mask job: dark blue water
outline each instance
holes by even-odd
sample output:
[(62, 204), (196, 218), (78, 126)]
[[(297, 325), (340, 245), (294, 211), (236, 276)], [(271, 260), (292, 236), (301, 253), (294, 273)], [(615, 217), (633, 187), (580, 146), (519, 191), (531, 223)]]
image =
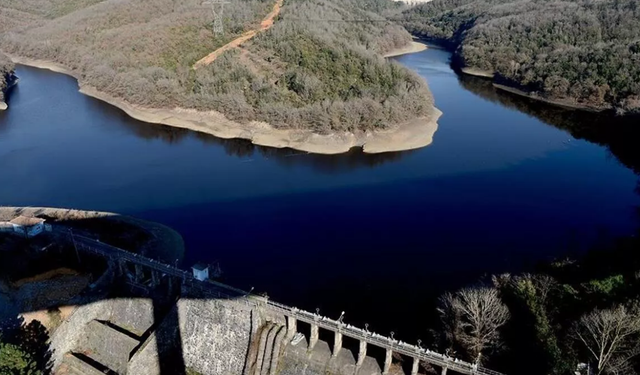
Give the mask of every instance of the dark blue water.
[(542, 260), (578, 252), (637, 230), (636, 207), (640, 202), (635, 190), (638, 179), (633, 170), (639, 164), (623, 124), (612, 133), (603, 121), (498, 94), (487, 82), (458, 78), (448, 65), (449, 53), (433, 49), (396, 59), (427, 79), (438, 107), (444, 112), (432, 145), (416, 151), (369, 156), (356, 151), (337, 156), (308, 155), (297, 151), (261, 148), (242, 141), (226, 141), (202, 134), (134, 121), (115, 108), (78, 93), (75, 79), (41, 70), (18, 67), (19, 84), (11, 93), (8, 112), (0, 113), (0, 205), (59, 206), (120, 212), (166, 223), (183, 233), (187, 246), (185, 267), (197, 261), (220, 261), (227, 281), (237, 286), (263, 291), (283, 302), (337, 316), (344, 309), (348, 323), (371, 323), (371, 328), (385, 333), (392, 329), (406, 339), (425, 335), (422, 319), (433, 310), (433, 297), (443, 290), (474, 282), (484, 274), (523, 270)]

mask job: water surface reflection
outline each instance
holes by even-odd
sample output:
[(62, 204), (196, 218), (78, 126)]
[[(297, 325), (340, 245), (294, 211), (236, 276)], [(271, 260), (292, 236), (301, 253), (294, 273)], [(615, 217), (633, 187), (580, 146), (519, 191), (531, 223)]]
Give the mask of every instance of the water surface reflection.
[(620, 162), (637, 173), (640, 173), (640, 149), (637, 145), (637, 141), (640, 137), (640, 116), (615, 116), (610, 114), (596, 113), (567, 109), (542, 103), (538, 101), (509, 93), (495, 88), (490, 80), (464, 75), (460, 75), (459, 80), (462, 87), (485, 99), (516, 110), (534, 117), (547, 124), (569, 132), (575, 139), (583, 139), (606, 147)]
[(247, 140), (241, 139), (228, 139), (220, 138), (204, 133), (163, 125), (147, 123), (133, 119), (117, 108), (92, 99), (92, 108), (103, 116), (119, 119), (115, 123), (122, 128), (146, 140), (160, 140), (168, 144), (178, 144), (192, 135), (203, 143), (222, 147), (228, 156), (246, 159), (259, 155), (276, 161), (280, 164), (286, 166), (302, 165), (310, 167), (317, 171), (329, 173), (334, 172), (344, 172), (362, 167), (375, 167), (390, 162), (398, 161), (416, 150), (376, 154), (365, 154), (360, 147), (355, 147), (348, 152), (336, 155), (327, 155), (313, 154), (288, 148), (275, 148), (256, 145)]

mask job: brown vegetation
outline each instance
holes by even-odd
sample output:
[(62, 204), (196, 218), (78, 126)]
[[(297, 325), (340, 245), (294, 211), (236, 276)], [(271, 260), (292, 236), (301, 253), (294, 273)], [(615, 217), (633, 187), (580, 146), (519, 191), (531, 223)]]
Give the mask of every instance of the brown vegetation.
[[(218, 111), (234, 121), (263, 120), (279, 128), (300, 128), (321, 132), (383, 129), (417, 117), (428, 115), (434, 106), (424, 80), (406, 69), (382, 58), (379, 54), (407, 44), (411, 37), (403, 28), (386, 22), (378, 13), (393, 5), (381, 0), (287, 0), (273, 27), (244, 44), (242, 52), (235, 48), (226, 51), (212, 63), (195, 71), (192, 66), (198, 60), (246, 32), (260, 27), (260, 22), (274, 6), (272, 0), (238, 0), (226, 5), (224, 24), (226, 33), (222, 36), (212, 34), (212, 16), (199, 0), (98, 1), (94, 0), (10, 0), (0, 13), (0, 23), (10, 22), (11, 27), (0, 26), (0, 45), (9, 53), (30, 58), (49, 60), (66, 66), (76, 74), (82, 82), (132, 104), (153, 108), (187, 108)], [(365, 19), (374, 22), (351, 22)]]
[(30, 283), (43, 281), (62, 276), (78, 276), (78, 271), (65, 267), (61, 267), (50, 270), (44, 272), (39, 274), (21, 279), (11, 283), (12, 287), (18, 288), (25, 284)]

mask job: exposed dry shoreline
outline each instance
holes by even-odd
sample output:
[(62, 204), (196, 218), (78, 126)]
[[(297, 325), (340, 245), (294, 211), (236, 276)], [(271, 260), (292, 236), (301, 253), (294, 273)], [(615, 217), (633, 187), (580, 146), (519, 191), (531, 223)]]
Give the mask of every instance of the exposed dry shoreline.
[(520, 96), (539, 101), (549, 104), (569, 109), (574, 109), (591, 112), (601, 112), (607, 110), (604, 108), (598, 108), (580, 104), (568, 101), (557, 100), (553, 100), (542, 97), (519, 89), (504, 85), (494, 83), (493, 86), (498, 89), (504, 91)]
[[(492, 83), (496, 89), (504, 91), (509, 93), (545, 103), (548, 104), (565, 108), (593, 112), (601, 112), (607, 109), (605, 108), (598, 108), (580, 104), (565, 100), (555, 100), (542, 97), (538, 95), (509, 86), (496, 83)], [(494, 78), (494, 73), (471, 67), (460, 68), (461, 73), (467, 75), (477, 77), (492, 79)]]
[[(337, 154), (346, 152), (355, 147), (361, 147), (365, 153), (379, 153), (409, 150), (423, 147), (432, 143), (437, 127), (437, 121), (443, 113), (434, 107), (431, 116), (415, 119), (400, 125), (391, 130), (372, 132), (317, 134), (307, 130), (287, 130), (277, 129), (264, 122), (252, 121), (246, 124), (242, 124), (229, 120), (221, 113), (214, 111), (198, 111), (193, 109), (175, 108), (171, 109), (149, 108), (131, 104), (123, 100), (102, 92), (93, 87), (83, 84), (76, 74), (63, 66), (49, 61), (24, 58), (5, 53), (15, 63), (54, 71), (72, 76), (78, 80), (81, 93), (103, 101), (121, 109), (131, 117), (141, 121), (188, 129), (209, 134), (226, 139), (237, 138), (246, 139), (258, 145), (280, 148), (290, 148), (316, 154)], [(418, 46), (416, 42), (407, 53), (417, 52), (426, 49)]]
[(393, 57), (408, 54), (420, 52), (425, 50), (429, 47), (425, 43), (417, 41), (412, 41), (408, 46), (390, 51), (383, 56), (386, 58)]
[(494, 73), (490, 71), (487, 71), (470, 67), (464, 67), (460, 69), (462, 73), (472, 76), (486, 78), (494, 78)]
[(8, 107), (6, 103), (2, 101), (0, 101), (0, 111), (6, 110)]

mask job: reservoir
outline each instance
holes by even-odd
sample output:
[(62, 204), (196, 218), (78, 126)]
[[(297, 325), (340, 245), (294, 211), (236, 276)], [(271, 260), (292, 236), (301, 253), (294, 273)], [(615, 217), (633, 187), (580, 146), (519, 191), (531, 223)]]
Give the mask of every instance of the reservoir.
[(433, 47), (423, 52), (399, 57), (395, 60), (421, 74), (428, 82), (442, 116), (432, 145), (420, 150), (368, 156), (355, 149), (344, 155), (325, 156), (255, 146), (246, 141), (219, 139), (205, 134), (135, 121), (116, 108), (80, 94), (75, 79), (40, 69), (18, 66), (19, 85), (10, 93), (9, 110), (0, 113), (0, 205), (49, 206), (120, 212), (164, 223), (178, 230), (186, 240), (185, 268), (198, 261), (220, 262), (226, 283), (264, 293), (279, 301), (337, 318), (343, 310), (347, 324), (369, 325), (369, 329), (408, 341), (427, 337), (428, 317), (432, 317), (435, 299), (442, 291), (485, 280), (493, 273), (519, 272), (554, 258), (574, 257), (590, 248), (607, 245), (617, 237), (637, 232), (639, 155), (631, 142), (638, 137), (632, 120), (566, 111), (496, 92), (488, 81), (458, 76), (449, 68), (450, 53)]

